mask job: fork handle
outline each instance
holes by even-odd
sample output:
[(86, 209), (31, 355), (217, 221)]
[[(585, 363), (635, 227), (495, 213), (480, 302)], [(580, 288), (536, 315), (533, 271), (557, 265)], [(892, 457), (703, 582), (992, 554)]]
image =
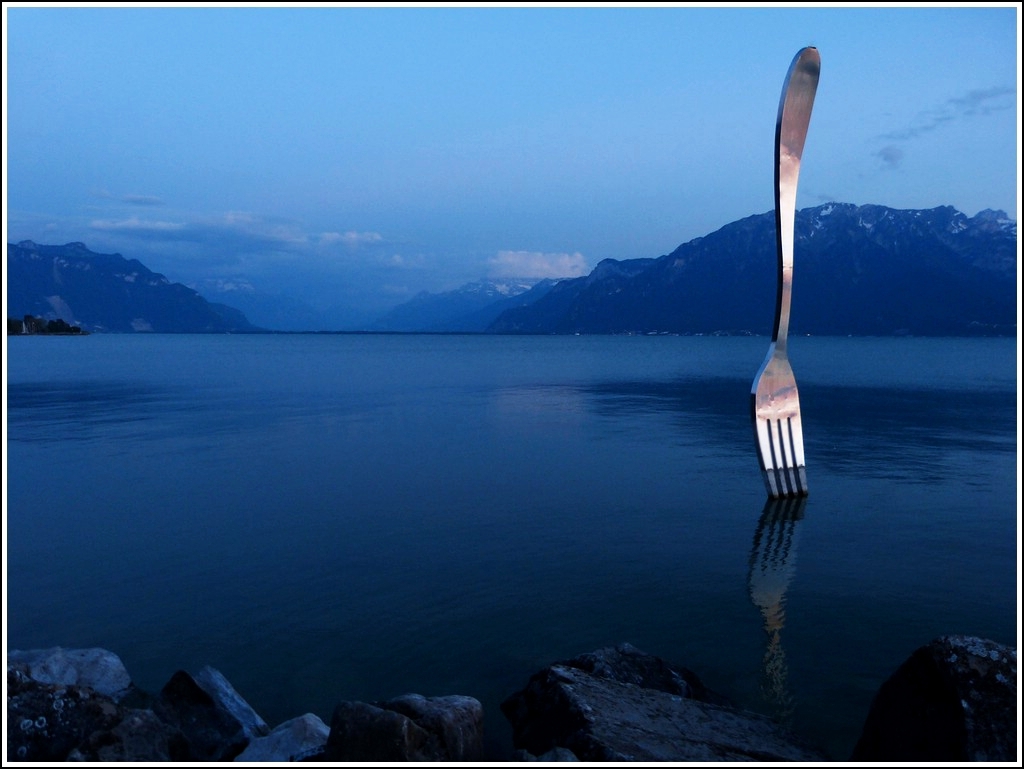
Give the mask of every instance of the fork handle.
[(791, 303), (796, 195), (801, 159), (820, 72), (820, 57), (816, 47), (805, 47), (795, 55), (787, 74), (778, 110), (775, 147), (775, 194), (776, 246), (778, 258), (778, 271), (776, 309), (772, 338), (777, 352), (785, 354)]

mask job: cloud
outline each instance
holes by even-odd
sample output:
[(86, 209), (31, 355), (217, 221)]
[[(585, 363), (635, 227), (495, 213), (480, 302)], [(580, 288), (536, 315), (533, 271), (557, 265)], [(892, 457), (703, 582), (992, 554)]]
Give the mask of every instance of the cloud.
[(160, 198), (156, 196), (140, 194), (127, 194), (118, 196), (105, 189), (94, 189), (91, 194), (96, 197), (108, 200), (115, 200), (132, 205), (143, 206), (157, 206), (164, 205), (164, 201)]
[(202, 235), (224, 236), (231, 239), (239, 238), (260, 246), (283, 248), (303, 247), (309, 244), (310, 238), (296, 223), (289, 220), (243, 212), (233, 211), (215, 217), (198, 220), (194, 226), (196, 232)]
[(890, 169), (895, 169), (899, 168), (903, 158), (904, 153), (902, 149), (893, 145), (887, 145), (874, 154), (879, 158), (886, 167)]
[(1009, 108), (1011, 104), (996, 104), (996, 106), (990, 106), (991, 100), (1004, 96), (1016, 95), (1015, 89), (1007, 87), (995, 87), (989, 89), (969, 91), (966, 96), (950, 99), (949, 102), (965, 116), (972, 116), (977, 114), (986, 115)]
[(137, 234), (153, 233), (158, 234), (180, 232), (186, 230), (186, 224), (163, 221), (143, 220), (136, 217), (120, 220), (93, 220), (88, 224), (91, 229), (108, 232), (139, 233)]
[(375, 232), (365, 232), (347, 231), (343, 233), (335, 232), (324, 232), (319, 235), (318, 241), (320, 245), (342, 244), (350, 248), (355, 248), (361, 245), (373, 243), (378, 243), (383, 241), (383, 236)]
[(389, 267), (412, 269), (420, 269), (427, 266), (428, 262), (421, 253), (408, 256), (397, 253), (390, 254), (382, 254), (377, 260), (379, 264)]
[(1016, 89), (1004, 86), (998, 86), (987, 89), (973, 90), (962, 96), (950, 98), (941, 106), (921, 113), (912, 125), (900, 130), (884, 134), (879, 138), (896, 141), (905, 141), (914, 139), (931, 132), (949, 123), (966, 117), (983, 116), (1015, 107), (1014, 99), (1006, 99), (1002, 97), (1016, 96)]
[(572, 254), (564, 253), (551, 253), (520, 251), (502, 251), (489, 261), (489, 276), (494, 277), (546, 278), (559, 278), (576, 277), (587, 274), (588, 270), (585, 258), (578, 252)]
[(222, 247), (227, 246), (238, 249), (255, 249), (288, 250), (306, 245), (310, 239), (293, 223), (236, 211), (213, 217), (205, 217), (179, 222), (141, 218), (136, 216), (120, 219), (93, 219), (88, 225), (90, 229), (108, 234), (116, 234), (146, 240), (178, 241)]

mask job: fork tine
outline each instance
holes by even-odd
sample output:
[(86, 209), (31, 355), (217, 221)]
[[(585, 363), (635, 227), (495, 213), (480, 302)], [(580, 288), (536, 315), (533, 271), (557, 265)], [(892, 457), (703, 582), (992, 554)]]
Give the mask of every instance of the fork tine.
[(795, 462), (792, 440), (792, 419), (786, 419), (785, 423), (780, 419), (776, 424), (778, 431), (781, 465), (787, 495), (790, 495), (796, 491)]
[(807, 491), (806, 469), (805, 465), (801, 419), (798, 411), (794, 416), (790, 417), (788, 421), (792, 461), (791, 467), (794, 478), (794, 489), (797, 495), (805, 495)]
[(772, 498), (780, 498), (802, 496), (806, 495), (808, 490), (803, 448), (802, 427), (799, 414), (779, 419), (756, 419), (759, 453), (762, 461), (764, 477), (769, 494)]
[(790, 495), (791, 487), (787, 473), (786, 447), (782, 435), (781, 428), (782, 424), (781, 420), (768, 420), (768, 430), (771, 447), (772, 473), (774, 477), (774, 485), (778, 491), (777, 496), (785, 497)]
[(755, 418), (755, 427), (757, 435), (758, 454), (769, 496), (773, 498), (779, 498), (779, 487), (775, 470), (776, 465), (770, 420)]

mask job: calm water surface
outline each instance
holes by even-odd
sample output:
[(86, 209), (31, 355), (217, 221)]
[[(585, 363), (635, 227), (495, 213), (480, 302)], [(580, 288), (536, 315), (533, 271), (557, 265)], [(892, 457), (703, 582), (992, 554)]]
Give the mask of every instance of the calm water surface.
[(810, 495), (801, 507), (768, 506), (756, 461), (748, 406), (751, 381), (768, 347), (766, 338), (281, 335), (256, 336), (94, 335), (81, 338), (8, 338), (6, 564), (8, 648), (103, 647), (119, 653), (139, 687), (156, 692), (177, 669), (217, 668), (271, 725), (310, 711), (328, 721), (339, 700), (383, 700), (406, 692), (475, 695), (485, 706), (488, 750), (496, 761), (511, 751), (510, 730), (497, 705), (539, 669), (559, 659), (623, 641), (692, 669), (710, 686), (750, 709), (776, 716), (840, 761), (848, 758), (876, 689), (912, 651), (940, 635), (962, 632), (1017, 646), (1019, 506), (1017, 341), (794, 338), (789, 350), (801, 390)]

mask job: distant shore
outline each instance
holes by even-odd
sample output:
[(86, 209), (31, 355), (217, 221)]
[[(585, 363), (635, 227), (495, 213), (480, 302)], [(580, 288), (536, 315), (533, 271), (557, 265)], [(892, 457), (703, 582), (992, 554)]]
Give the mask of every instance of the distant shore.
[(7, 318), (7, 336), (37, 335), (67, 335), (74, 336), (90, 334), (77, 325), (71, 325), (62, 319), (46, 320), (40, 317), (27, 315), (22, 319)]

